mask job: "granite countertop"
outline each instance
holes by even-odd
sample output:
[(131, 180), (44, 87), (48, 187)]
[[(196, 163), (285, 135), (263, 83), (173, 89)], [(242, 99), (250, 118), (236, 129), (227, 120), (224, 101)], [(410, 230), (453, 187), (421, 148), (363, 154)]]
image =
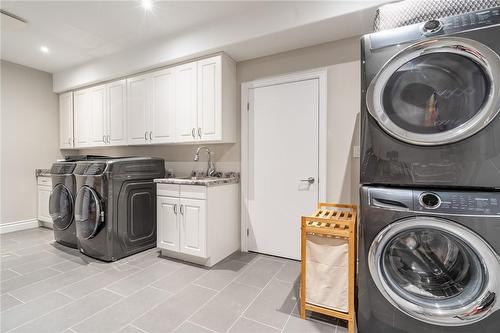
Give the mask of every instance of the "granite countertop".
[(192, 185), (209, 186), (216, 186), (230, 184), (234, 184), (239, 183), (239, 176), (233, 173), (232, 175), (220, 177), (185, 177), (169, 178), (155, 179), (154, 182), (164, 184)]
[(38, 177), (50, 177), (51, 175), (50, 169), (35, 169), (35, 176)]

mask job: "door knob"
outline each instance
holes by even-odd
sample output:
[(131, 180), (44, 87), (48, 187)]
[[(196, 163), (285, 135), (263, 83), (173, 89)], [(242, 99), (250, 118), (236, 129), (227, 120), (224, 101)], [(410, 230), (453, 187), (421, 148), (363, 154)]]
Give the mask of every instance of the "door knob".
[(306, 179), (302, 179), (301, 182), (308, 182), (309, 184), (313, 184), (315, 182), (315, 178), (313, 177), (309, 177)]

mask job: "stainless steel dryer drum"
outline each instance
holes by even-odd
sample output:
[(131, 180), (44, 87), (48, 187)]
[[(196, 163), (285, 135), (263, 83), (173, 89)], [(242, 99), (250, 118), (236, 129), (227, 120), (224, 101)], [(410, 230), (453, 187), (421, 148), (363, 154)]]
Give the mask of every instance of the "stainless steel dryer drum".
[(361, 214), (359, 238), (358, 307), (358, 328), (361, 333), (394, 333), (398, 332), (415, 333), (466, 333), (474, 332), (489, 333), (498, 332), (500, 323), (500, 256), (500, 192), (463, 191), (375, 187), (363, 186), (361, 190)]
[(371, 34), (362, 37), (361, 183), (374, 184), (457, 187), (500, 188), (500, 38), (500, 7), (492, 9), (435, 20)]

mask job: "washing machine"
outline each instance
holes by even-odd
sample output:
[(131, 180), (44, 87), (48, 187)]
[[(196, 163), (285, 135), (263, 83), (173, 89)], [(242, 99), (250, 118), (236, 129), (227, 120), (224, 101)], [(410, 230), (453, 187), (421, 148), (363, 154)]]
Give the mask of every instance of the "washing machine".
[(154, 178), (163, 178), (165, 174), (164, 160), (160, 158), (146, 157), (131, 157), (129, 158), (115, 158), (96, 161), (87, 161), (77, 162), (74, 173), (78, 190), (75, 202), (75, 222), (79, 248), (81, 252), (91, 257), (105, 261), (113, 261), (156, 246), (156, 188)]
[(77, 248), (77, 242), (76, 231), (74, 221), (74, 200), (76, 196), (76, 184), (73, 174), (76, 164), (75, 162), (61, 161), (53, 164), (51, 168), (51, 176), (53, 187), (49, 199), (49, 213), (53, 222), (54, 237), (57, 242), (68, 247)]
[(357, 316), (359, 333), (421, 333), (470, 333), (474, 332), (489, 333), (498, 332), (500, 325), (500, 256), (500, 192), (371, 187), (363, 186), (361, 190), (359, 237), (358, 307)]
[(409, 186), (425, 187), (430, 185), (438, 187), (455, 188), (471, 187), (500, 190), (500, 7), (489, 9), (378, 32), (363, 36), (361, 41), (362, 47), (361, 156), (361, 184)]

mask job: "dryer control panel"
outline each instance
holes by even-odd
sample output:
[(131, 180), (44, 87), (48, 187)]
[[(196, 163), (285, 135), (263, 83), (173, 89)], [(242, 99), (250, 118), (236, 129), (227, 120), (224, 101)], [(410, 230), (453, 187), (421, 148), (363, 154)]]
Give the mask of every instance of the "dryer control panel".
[(500, 216), (500, 192), (474, 192), (452, 191), (423, 191), (413, 190), (414, 211), (447, 214), (474, 215), (496, 215)]
[(373, 50), (385, 47), (419, 40), (436, 36), (448, 35), (469, 30), (500, 24), (500, 7), (496, 7), (490, 9), (437, 19), (384, 31), (377, 32), (370, 35), (370, 48)]

